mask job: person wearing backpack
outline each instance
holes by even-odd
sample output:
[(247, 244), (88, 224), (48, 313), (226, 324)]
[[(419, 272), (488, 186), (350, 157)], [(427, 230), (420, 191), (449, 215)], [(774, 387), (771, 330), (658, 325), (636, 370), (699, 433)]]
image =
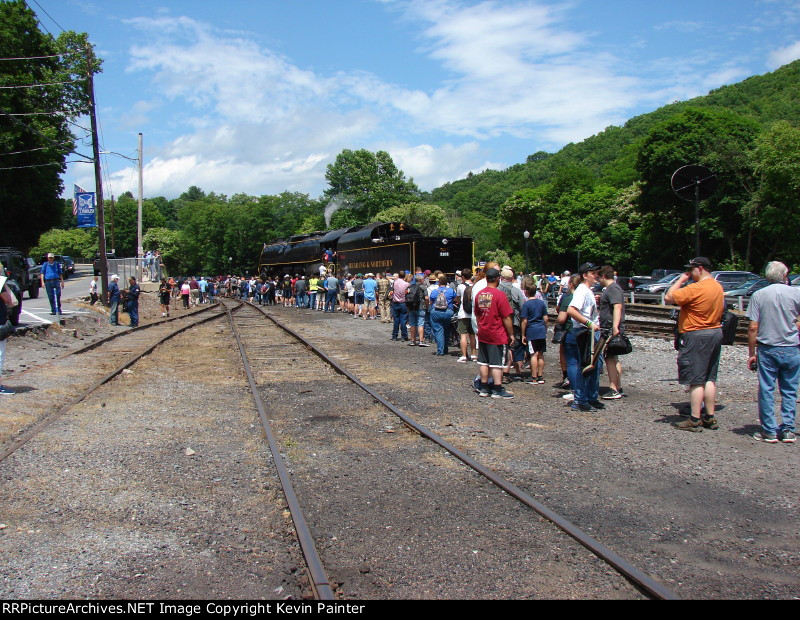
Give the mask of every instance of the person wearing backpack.
[(457, 361), (461, 363), (465, 363), (470, 360), (477, 361), (477, 352), (475, 334), (472, 324), (472, 271), (465, 268), (462, 272), (462, 282), (457, 289), (457, 296), (461, 301), (457, 315), (458, 322), (457, 327), (460, 338), (460, 346), (462, 355)]
[(408, 346), (421, 346), (426, 347), (430, 345), (424, 341), (425, 329), (425, 318), (428, 311), (428, 297), (423, 274), (419, 273), (413, 277), (412, 283), (409, 287), (406, 294), (406, 298), (408, 310), (408, 320), (410, 331), (410, 337), (411, 341)]
[(453, 302), (456, 296), (455, 290), (447, 286), (447, 277), (441, 274), (438, 281), (438, 287), (432, 291), (430, 296), (431, 310), (431, 321), (432, 329), (437, 348), (436, 356), (442, 356), (447, 355), (451, 321), (454, 314)]

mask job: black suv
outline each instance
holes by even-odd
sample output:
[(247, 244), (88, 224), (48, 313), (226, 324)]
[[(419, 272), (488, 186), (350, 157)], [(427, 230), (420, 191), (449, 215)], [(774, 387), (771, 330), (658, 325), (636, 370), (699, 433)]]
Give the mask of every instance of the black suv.
[[(100, 253), (99, 251), (95, 253), (93, 264), (93, 272), (95, 276), (100, 275), (101, 271)], [(106, 252), (106, 261), (112, 259), (116, 259), (115, 253), (111, 252)]]
[(16, 282), (17, 286), (23, 291), (27, 291), (30, 298), (34, 299), (38, 297), (40, 286), (40, 266), (36, 264), (21, 251), (13, 247), (0, 247), (0, 261), (3, 265), (6, 271), (5, 275)]

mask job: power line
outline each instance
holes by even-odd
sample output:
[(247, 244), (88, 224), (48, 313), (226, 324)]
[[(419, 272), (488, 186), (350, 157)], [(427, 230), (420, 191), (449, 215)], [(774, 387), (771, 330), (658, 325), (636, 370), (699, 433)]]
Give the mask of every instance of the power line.
[(14, 61), (29, 60), (42, 59), (57, 58), (68, 54), (72, 54), (76, 52), (69, 52), (62, 54), (56, 54), (40, 56), (26, 57), (16, 57), (0, 58), (0, 61)]
[[(0, 115), (7, 116), (15, 123), (36, 134), (41, 137), (45, 140), (52, 145), (58, 146), (60, 144), (38, 130), (24, 123), (10, 114), (0, 109)], [(92, 159), (82, 154), (76, 152), (76, 154), (90, 161), (94, 161)]]
[[(39, 147), (31, 149), (16, 151), (12, 152), (0, 153), (0, 156), (14, 155), (19, 154), (44, 150), (49, 148), (53, 148), (53, 146), (49, 146), (47, 147)], [(63, 142), (59, 144), (62, 146), (72, 144), (69, 142)]]
[(20, 85), (4, 86), (0, 86), (0, 89), (8, 89), (29, 88), (33, 88), (58, 85), (70, 84), (82, 81), (87, 78), (79, 78), (79, 79), (60, 82), (38, 84)]
[(37, 0), (33, 0), (33, 1), (40, 10), (49, 18), (50, 18), (61, 31), (64, 32), (64, 28), (51, 16), (43, 9)]
[(88, 108), (87, 110), (76, 110), (72, 111), (68, 110), (63, 110), (51, 112), (39, 112), (17, 113), (8, 113), (5, 115), (12, 116), (34, 116), (38, 115), (61, 116), (76, 116), (84, 114), (88, 112)]

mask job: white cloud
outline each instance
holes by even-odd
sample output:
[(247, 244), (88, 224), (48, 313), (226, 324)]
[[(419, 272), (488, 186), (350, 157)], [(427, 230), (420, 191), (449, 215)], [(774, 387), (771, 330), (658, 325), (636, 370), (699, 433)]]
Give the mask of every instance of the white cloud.
[[(324, 189), (325, 166), (344, 148), (387, 149), (400, 168), (426, 190), (474, 171), (505, 166), (487, 160), (480, 145), (485, 140), (508, 136), (530, 142), (529, 153), (541, 148), (554, 149), (625, 121), (632, 109), (691, 97), (748, 75), (732, 58), (711, 70), (691, 59), (662, 59), (651, 64), (651, 78), (634, 78), (624, 71), (626, 60), (593, 48), (593, 35), (566, 27), (567, 12), (575, 8), (530, 0), (468, 4), (455, 0), (412, 0), (385, 4), (401, 11), (406, 22), (419, 26), (419, 53), (438, 66), (447, 76), (430, 88), (407, 87), (350, 66), (325, 74), (299, 67), (290, 58), (257, 44), (255, 36), (241, 31), (222, 31), (190, 18), (163, 15), (126, 21), (142, 33), (138, 44), (132, 48), (128, 71), (149, 75), (158, 93), (134, 105), (127, 122), (145, 123), (153, 115), (153, 101), (175, 138), (146, 153), (146, 184), (156, 194), (175, 195), (196, 183), (218, 192), (276, 193), (290, 188), (316, 195)], [(800, 53), (800, 43), (772, 53), (775, 57)], [(693, 27), (691, 21), (663, 25), (683, 29)], [(120, 171), (114, 179), (126, 182), (130, 172)]]
[[(431, 1), (405, 3), (406, 17), (425, 24), (421, 51), (453, 75), (431, 91), (404, 88), (363, 71), (347, 70), (324, 76), (295, 66), (288, 58), (260, 47), (243, 33), (224, 33), (188, 17), (162, 16), (127, 20), (143, 33), (142, 42), (131, 49), (129, 71), (150, 73), (166, 104), (174, 106), (171, 121), (185, 133), (164, 147), (151, 162), (164, 167), (164, 173), (151, 174), (155, 185), (203, 171), (203, 179), (213, 178), (251, 192), (243, 185), (264, 187), (261, 192), (280, 191), (279, 182), (317, 192), (324, 187), (324, 161), (312, 172), (319, 175), (312, 181), (292, 164), (323, 153), (332, 160), (342, 148), (370, 148), (371, 144), (393, 142), (409, 161), (400, 167), (426, 189), (491, 163), (480, 160), (474, 140), (505, 135), (556, 145), (580, 139), (626, 117), (621, 112), (632, 104), (634, 80), (613, 73), (613, 57), (588, 53), (586, 37), (561, 28), (562, 14), (555, 8), (528, 2), (509, 5), (487, 2), (472, 6)], [(472, 138), (467, 144), (437, 144), (433, 137)], [(286, 170), (299, 174), (297, 180), (277, 172), (273, 163), (283, 161)], [(416, 134), (423, 137), (416, 146), (398, 136)], [(246, 177), (227, 166), (252, 165)], [(231, 176), (212, 174), (211, 169), (228, 169)], [(442, 163), (435, 174), (425, 162)], [(147, 120), (140, 110), (135, 120)]]
[(412, 178), (419, 187), (425, 189), (432, 189), (460, 178), (464, 178), (469, 172), (476, 172), (490, 168), (494, 169), (506, 167), (501, 163), (485, 161), (479, 165), (475, 163), (480, 155), (480, 144), (473, 141), (461, 145), (445, 144), (437, 147), (427, 144), (412, 146), (398, 144), (382, 148), (390, 153), (398, 168), (402, 169), (408, 178)]
[(775, 50), (770, 53), (768, 58), (767, 65), (770, 70), (774, 70), (782, 66), (800, 58), (800, 41), (795, 41), (794, 43)]

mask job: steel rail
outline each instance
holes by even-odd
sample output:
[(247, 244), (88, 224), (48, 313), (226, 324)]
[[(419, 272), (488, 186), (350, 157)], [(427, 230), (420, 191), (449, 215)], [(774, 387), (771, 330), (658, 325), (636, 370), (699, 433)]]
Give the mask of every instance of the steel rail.
[[(11, 440), (13, 443), (0, 452), (0, 464), (29, 441), (94, 392), (120, 374), (125, 370), (150, 353), (158, 346), (170, 339), (191, 328), (224, 316), (224, 313), (217, 313), (191, 322), (172, 331), (149, 346), (144, 350), (139, 352), (120, 365), (90, 387), (70, 400), (53, 414), (41, 420), (18, 437)], [(192, 315), (183, 315), (175, 318), (185, 318)]]
[(493, 471), (484, 466), (399, 410), (395, 405), (376, 392), (310, 342), (289, 328), (282, 324), (259, 306), (253, 306), (278, 327), (301, 342), (318, 356), (382, 404), (399, 418), (406, 425), (424, 437), (430, 439), (477, 472), (551, 522), (621, 574), (636, 586), (655, 598), (665, 600), (679, 600), (678, 596), (666, 587), (648, 575), (644, 573), (610, 549), (584, 532), (572, 523)]
[(244, 368), (266, 437), (288, 506), (302, 552), (309, 570), (311, 584), (316, 598), (320, 600), (336, 600), (316, 548), (316, 544), (304, 516), (279, 447), (268, 420), (266, 410), (248, 360), (240, 334), (229, 308), (225, 306), (233, 333), (236, 339)]
[(141, 331), (155, 326), (159, 326), (167, 323), (196, 315), (210, 310), (219, 306), (219, 301), (207, 307), (183, 314), (161, 320), (158, 320), (125, 330), (121, 330), (76, 349), (68, 352), (49, 361), (44, 364), (39, 364), (29, 367), (22, 371), (16, 373), (15, 377), (23, 375), (45, 365), (60, 361), (74, 355), (80, 355), (117, 338)]

